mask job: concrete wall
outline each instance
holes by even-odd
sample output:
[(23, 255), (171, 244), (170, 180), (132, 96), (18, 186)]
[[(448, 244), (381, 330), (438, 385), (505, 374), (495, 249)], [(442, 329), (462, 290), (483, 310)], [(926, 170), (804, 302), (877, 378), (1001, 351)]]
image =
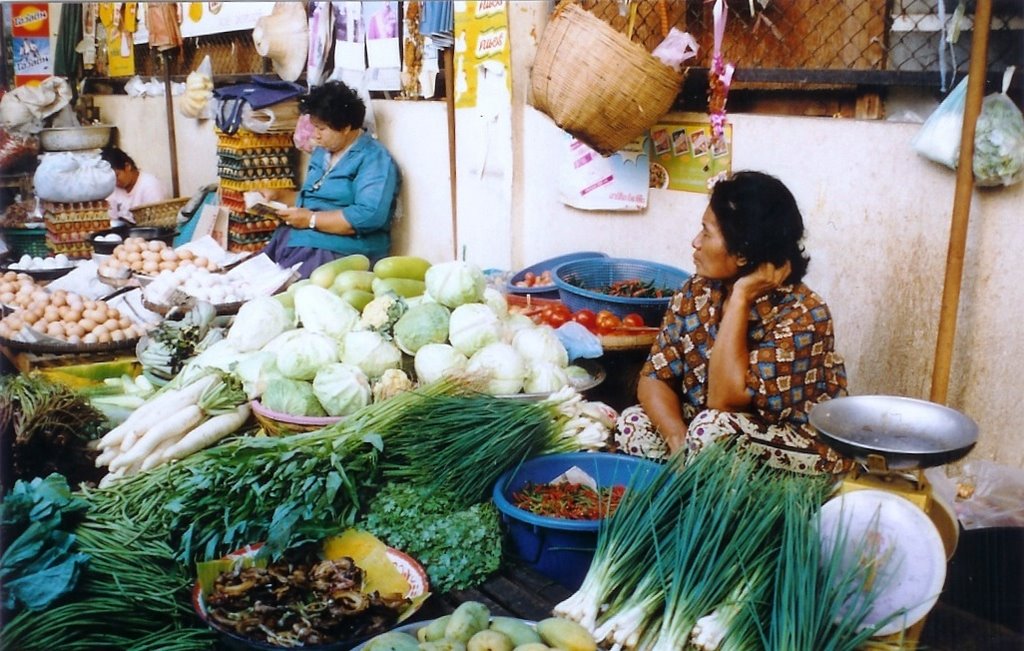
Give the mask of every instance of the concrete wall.
[[(734, 169), (758, 169), (780, 176), (794, 192), (804, 213), (812, 261), (807, 282), (827, 299), (835, 316), (838, 347), (846, 357), (852, 393), (928, 397), (940, 306), (954, 190), (954, 173), (915, 156), (908, 143), (918, 126), (893, 122), (734, 115)], [(403, 171), (402, 216), (396, 227), (396, 251), (441, 260), (464, 256), (482, 266), (515, 269), (568, 251), (589, 249), (669, 263), (692, 270), (690, 243), (707, 200), (704, 195), (652, 189), (648, 209), (641, 213), (588, 213), (559, 203), (556, 185), (560, 132), (548, 118), (528, 106), (528, 77), (547, 3), (512, 4), (513, 88), (510, 119), (484, 129), (485, 118), (469, 108), (457, 111), (457, 225), (452, 223), (449, 187), (446, 111), (443, 102), (374, 102), (382, 140), (395, 155)], [(1009, 188), (976, 190), (971, 205), (969, 236), (948, 402), (980, 423), (981, 439), (969, 458), (984, 458), (1024, 469), (1024, 446), (1019, 444), (1017, 406), (1024, 387), (1019, 368), (1024, 356), (1018, 325), (1024, 320), (1024, 287), (1017, 279), (1024, 264), (1024, 183)], [(145, 168), (170, 182), (162, 100), (99, 97), (104, 119), (119, 125), (121, 145)], [(182, 193), (216, 178), (215, 138), (210, 124), (175, 117)]]

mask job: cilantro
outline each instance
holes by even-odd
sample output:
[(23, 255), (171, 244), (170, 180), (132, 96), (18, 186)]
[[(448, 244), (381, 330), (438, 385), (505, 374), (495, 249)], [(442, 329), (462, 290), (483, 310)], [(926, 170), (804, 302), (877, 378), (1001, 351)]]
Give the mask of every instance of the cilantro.
[(370, 504), (362, 526), (390, 546), (402, 550), (418, 560), (426, 569), (433, 589), (439, 592), (472, 588), (478, 585), (500, 567), (502, 547), (502, 536), (499, 513), (492, 503), (479, 503), (462, 510), (456, 509), (454, 498), (414, 486), (389, 484), (382, 489)]

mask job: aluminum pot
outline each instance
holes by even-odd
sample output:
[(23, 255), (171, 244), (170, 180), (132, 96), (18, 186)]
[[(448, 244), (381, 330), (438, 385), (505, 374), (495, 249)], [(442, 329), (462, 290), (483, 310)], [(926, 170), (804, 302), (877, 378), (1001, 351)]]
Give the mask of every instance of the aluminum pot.
[(46, 151), (70, 151), (102, 148), (110, 142), (112, 132), (114, 128), (112, 125), (94, 125), (90, 126), (66, 127), (42, 129), (38, 135), (42, 149)]

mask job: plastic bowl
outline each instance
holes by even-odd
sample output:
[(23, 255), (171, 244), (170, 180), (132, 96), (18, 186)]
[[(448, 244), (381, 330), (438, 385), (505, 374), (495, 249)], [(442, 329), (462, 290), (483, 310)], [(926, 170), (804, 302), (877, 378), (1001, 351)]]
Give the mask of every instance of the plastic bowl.
[[(429, 593), (429, 580), (425, 568), (413, 558), (398, 550), (388, 547), (386, 551), (387, 557), (409, 583), (410, 589), (406, 596), (414, 600), (412, 605), (400, 616), (398, 625), (416, 613), (423, 604), (423, 600), (418, 601), (414, 599)], [(198, 617), (219, 634), (221, 647), (229, 649), (268, 651), (280, 650), (282, 647), (249, 639), (237, 633), (222, 628), (207, 618), (206, 609), (201, 587), (197, 581), (192, 590), (192, 605)], [(313, 651), (345, 651), (360, 643), (370, 639), (374, 636), (362, 636), (356, 638), (325, 644), (301, 646), (301, 648)], [(238, 559), (255, 556), (262, 544), (256, 543), (225, 556), (225, 558)]]
[(554, 276), (554, 271), (558, 266), (567, 262), (591, 258), (608, 258), (607, 254), (594, 251), (583, 251), (556, 257), (536, 263), (519, 271), (509, 279), (506, 285), (507, 293), (511, 294), (530, 295), (536, 298), (551, 299), (558, 299), (558, 289), (555, 284), (537, 285), (527, 287), (519, 286), (515, 284), (525, 279), (527, 273), (539, 275), (545, 271), (550, 271)]
[(660, 323), (671, 299), (671, 295), (661, 298), (639, 298), (614, 296), (597, 291), (618, 281), (639, 280), (673, 292), (677, 291), (689, 277), (690, 273), (675, 267), (645, 260), (621, 258), (592, 258), (563, 263), (555, 269), (554, 280), (559, 292), (559, 299), (574, 312), (584, 309), (595, 311), (609, 310), (621, 318), (632, 312), (640, 314), (648, 325)]
[(493, 489), (492, 498), (506, 525), (513, 552), (527, 564), (540, 573), (571, 589), (578, 588), (587, 572), (594, 553), (600, 520), (571, 520), (537, 515), (514, 506), (511, 496), (528, 482), (548, 483), (575, 465), (594, 478), (599, 488), (617, 485), (641, 486), (650, 481), (659, 470), (660, 464), (637, 457), (618, 454), (595, 452), (545, 455), (531, 459), (500, 476)]

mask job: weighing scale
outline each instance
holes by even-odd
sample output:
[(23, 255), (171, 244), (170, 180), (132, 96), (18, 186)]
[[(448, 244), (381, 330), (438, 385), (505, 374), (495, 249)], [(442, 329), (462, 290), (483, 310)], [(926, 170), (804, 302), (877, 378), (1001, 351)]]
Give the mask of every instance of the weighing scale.
[[(810, 423), (820, 432), (821, 438), (839, 452), (855, 460), (857, 464), (841, 481), (834, 496), (822, 509), (822, 516), (835, 519), (840, 511), (849, 511), (848, 518), (866, 527), (870, 523), (881, 537), (889, 536), (892, 547), (900, 546), (906, 549), (904, 575), (892, 591), (901, 593), (889, 601), (905, 600), (907, 628), (896, 621), (881, 630), (881, 636), (893, 634), (904, 641), (916, 643), (923, 625), (924, 617), (937, 600), (945, 578), (945, 564), (955, 551), (959, 535), (959, 524), (951, 505), (934, 493), (924, 474), (925, 468), (953, 462), (965, 456), (977, 442), (978, 428), (974, 421), (960, 412), (935, 403), (906, 397), (873, 395), (840, 397), (817, 405), (810, 413)], [(900, 605), (884, 604), (893, 612)]]

